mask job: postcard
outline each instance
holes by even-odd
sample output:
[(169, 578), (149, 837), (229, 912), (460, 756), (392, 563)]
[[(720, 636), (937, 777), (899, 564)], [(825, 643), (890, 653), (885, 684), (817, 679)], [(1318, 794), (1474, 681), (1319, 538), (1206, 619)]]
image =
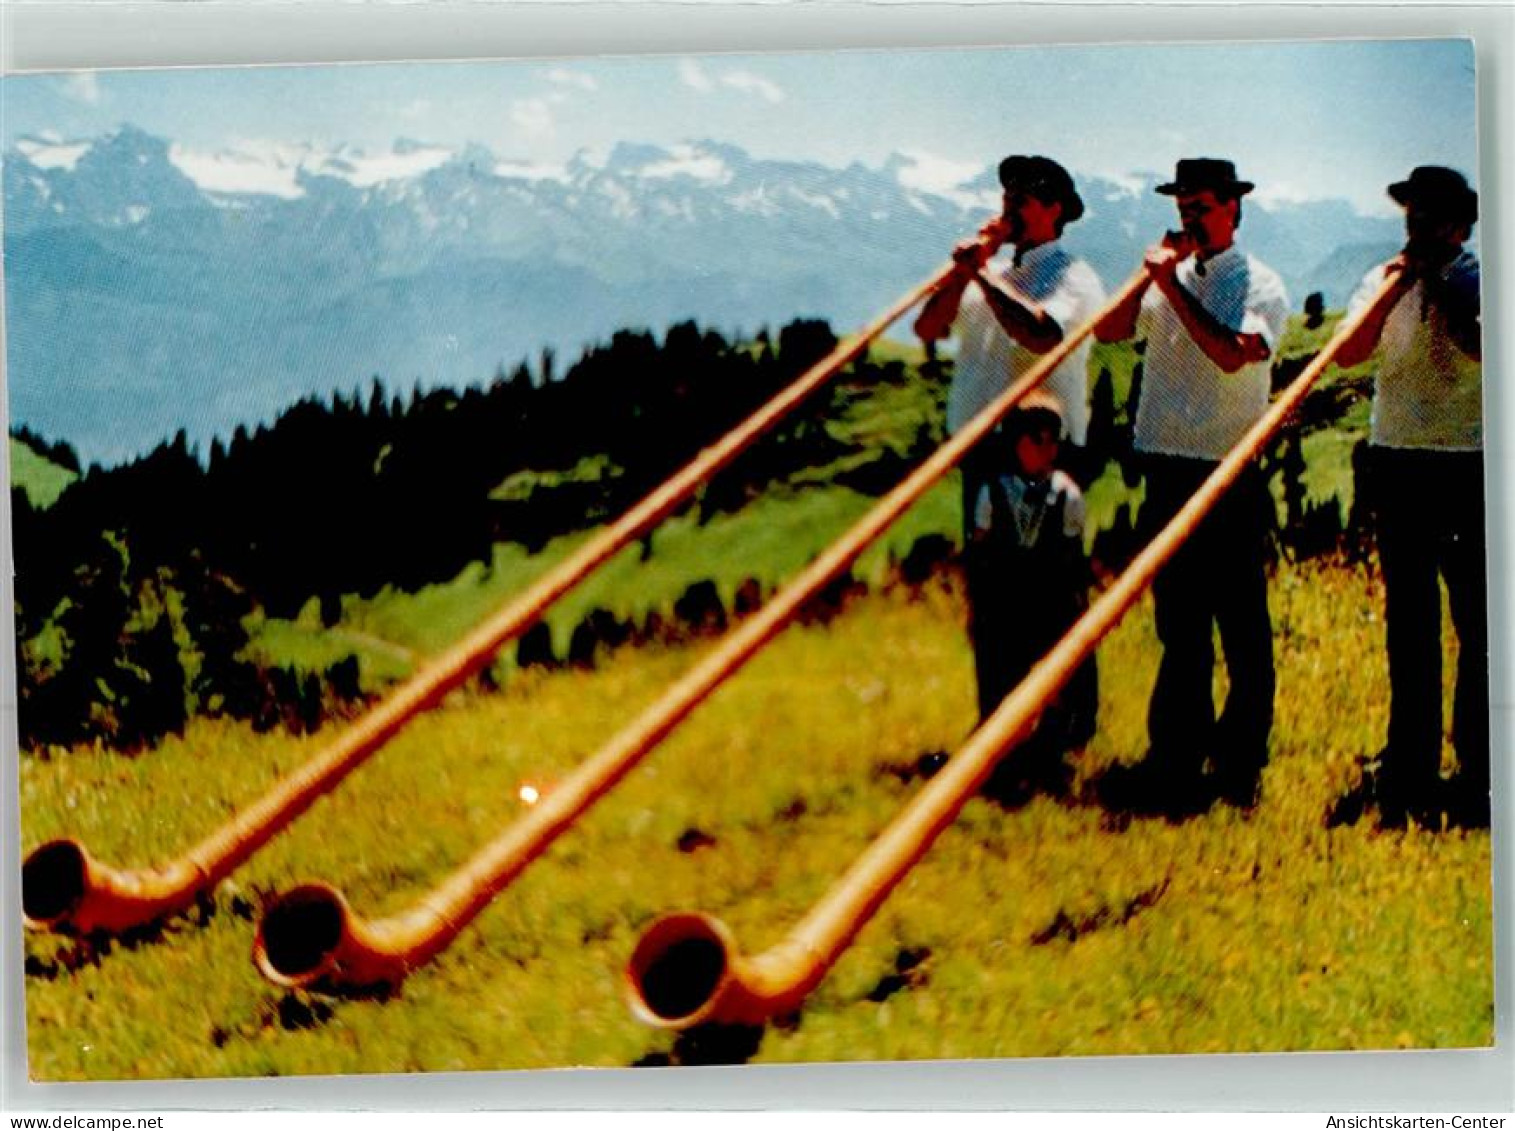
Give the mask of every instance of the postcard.
[(1431, 39), (1056, 47), (75, 72), (4, 79), (4, 265), (28, 1059), (35, 1081), (209, 1078), (548, 1068), (1481, 1047), (1494, 1036), (1487, 576), (1475, 72), (1469, 40)]

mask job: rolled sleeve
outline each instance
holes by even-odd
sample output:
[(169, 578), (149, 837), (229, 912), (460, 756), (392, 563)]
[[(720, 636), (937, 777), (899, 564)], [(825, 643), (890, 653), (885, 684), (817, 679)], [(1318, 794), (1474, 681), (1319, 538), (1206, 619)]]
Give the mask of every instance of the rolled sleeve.
[(1082, 539), (1086, 525), (1086, 506), (1084, 498), (1074, 482), (1062, 472), (1057, 472), (1055, 480), (1059, 493), (1062, 497), (1062, 531), (1064, 536), (1071, 539)]
[(1241, 332), (1260, 335), (1271, 351), (1276, 350), (1284, 332), (1290, 312), (1287, 295), (1281, 283), (1275, 280), (1269, 282), (1256, 288), (1256, 292), (1248, 296), (1247, 308), (1242, 320)]
[(1368, 271), (1349, 301), (1346, 317), (1352, 318), (1362, 311), (1382, 286), (1385, 276), (1384, 266), (1380, 265)]
[(1054, 321), (1064, 333), (1077, 321), (1082, 304), (1080, 295), (1075, 288), (1064, 283), (1039, 304), (1044, 315)]

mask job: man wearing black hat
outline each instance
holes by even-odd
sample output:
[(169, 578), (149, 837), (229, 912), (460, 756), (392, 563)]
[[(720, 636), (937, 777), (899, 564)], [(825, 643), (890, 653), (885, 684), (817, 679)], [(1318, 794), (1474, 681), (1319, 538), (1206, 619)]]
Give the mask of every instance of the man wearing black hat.
[[(929, 344), (956, 331), (959, 341), (947, 411), (947, 431), (955, 434), (1046, 352), (1058, 344), (1064, 331), (1091, 317), (1105, 300), (1102, 285), (1093, 269), (1067, 252), (1059, 242), (1064, 227), (1084, 215), (1084, 205), (1068, 172), (1057, 161), (1041, 156), (1012, 155), (1001, 162), (998, 173), (1003, 189), (1003, 213), (984, 227), (979, 239), (960, 244), (953, 253), (958, 269), (926, 303), (914, 326), (918, 335)], [(1070, 441), (1082, 446), (1088, 424), (1087, 346), (1080, 347), (1050, 374), (1042, 387), (1060, 403)], [(1004, 244), (1013, 248), (1013, 255), (993, 258)]]
[[(1434, 828), (1445, 811), (1455, 824), (1487, 828), (1490, 812), (1489, 713), (1482, 423), (1480, 266), (1467, 244), (1478, 215), (1477, 193), (1452, 169), (1422, 165), (1387, 191), (1405, 209), (1407, 241), (1401, 255), (1368, 273), (1350, 307), (1354, 314), (1390, 279), (1398, 299), (1378, 308), (1338, 350), (1338, 365), (1356, 366), (1379, 349), (1368, 456), (1360, 489), (1373, 509), (1384, 588), (1391, 699), (1387, 745), (1359, 788), (1334, 808), (1332, 823), (1354, 821), (1367, 801), (1376, 799), (1383, 824), (1401, 827), (1409, 817)], [(1459, 645), (1452, 724), (1460, 771), (1448, 790), (1439, 775), (1442, 730), (1440, 574), (1445, 580)]]
[[(947, 429), (954, 435), (1062, 340), (1063, 333), (1091, 319), (1106, 299), (1098, 276), (1087, 263), (1070, 255), (1059, 242), (1064, 226), (1084, 215), (1084, 205), (1068, 172), (1058, 162), (1043, 156), (1012, 155), (1001, 162), (998, 173), (1003, 190), (1003, 214), (985, 226), (978, 239), (960, 244), (952, 253), (958, 268), (926, 303), (915, 324), (916, 334), (930, 344), (955, 332), (959, 343), (947, 405)], [(1057, 366), (1040, 387), (1056, 402), (1068, 440), (1065, 463), (1077, 464), (1088, 426), (1087, 365), (1089, 345), (1084, 342)], [(973, 514), (988, 483), (1005, 472), (1002, 444), (992, 438), (968, 454), (961, 467), (965, 546), (974, 544)], [(969, 568), (968, 593), (982, 716), (992, 713), (1006, 689), (993, 675), (998, 642), (985, 636), (972, 613), (989, 598), (975, 580), (986, 571)], [(1086, 697), (1096, 693), (1092, 658), (1075, 682)], [(1082, 712), (1092, 728), (1093, 703)], [(1005, 244), (1014, 254), (994, 258)]]
[[(1175, 198), (1183, 228), (1147, 253), (1148, 285), (1095, 326), (1100, 341), (1145, 339), (1144, 372), (1133, 436), (1147, 482), (1140, 522), (1148, 538), (1166, 525), (1266, 409), (1270, 390), (1269, 361), (1289, 314), (1287, 295), (1276, 273), (1237, 247), (1234, 239), (1250, 182), (1238, 179), (1231, 161), (1203, 158), (1178, 161), (1175, 179), (1155, 190)], [(1114, 808), (1183, 818), (1219, 799), (1245, 809), (1256, 804), (1271, 731), (1275, 682), (1265, 569), (1267, 531), (1272, 521), (1272, 502), (1261, 474), (1252, 466), (1237, 481), (1155, 580), (1156, 631), (1164, 649), (1148, 712), (1149, 754), (1140, 765), (1110, 773), (1101, 794)], [(1217, 719), (1212, 690), (1215, 628), (1219, 630), (1230, 682), (1224, 709)]]

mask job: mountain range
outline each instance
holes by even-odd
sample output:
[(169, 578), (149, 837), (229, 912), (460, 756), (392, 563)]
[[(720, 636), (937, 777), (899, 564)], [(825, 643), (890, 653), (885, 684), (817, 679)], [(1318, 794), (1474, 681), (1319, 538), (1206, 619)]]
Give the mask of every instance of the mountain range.
[[(878, 167), (760, 159), (733, 145), (704, 140), (670, 147), (626, 143), (549, 168), (508, 161), (477, 145), (455, 150), (404, 140), (385, 153), (300, 146), (238, 147), (206, 154), (126, 125), (94, 140), (24, 137), (3, 154), (5, 269), (10, 419), (74, 446), (87, 461), (110, 463), (134, 456), (183, 427), (196, 443), (265, 421), (299, 396), (366, 387), (376, 375), (391, 390), (482, 382), (549, 347), (564, 361), (622, 326), (660, 330), (687, 317), (736, 336), (800, 317), (826, 317), (840, 333), (861, 323), (943, 262), (947, 250), (993, 211), (998, 193), (992, 167), (960, 183), (945, 183), (917, 157), (895, 155)], [(1362, 216), (1343, 201), (1249, 202), (1241, 231), (1246, 248), (1281, 273), (1297, 309), (1312, 290), (1339, 305), (1369, 265), (1389, 256), (1401, 241), (1395, 219)], [(1171, 201), (1152, 192), (1155, 175), (1115, 179), (1079, 176), (1088, 213), (1064, 238), (1113, 287), (1138, 263), (1143, 246), (1174, 222)]]

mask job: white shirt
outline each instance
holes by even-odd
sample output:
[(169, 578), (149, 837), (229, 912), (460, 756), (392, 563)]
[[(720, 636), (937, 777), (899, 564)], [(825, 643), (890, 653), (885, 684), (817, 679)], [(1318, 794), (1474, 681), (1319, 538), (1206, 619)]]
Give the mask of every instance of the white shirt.
[[(1015, 342), (999, 323), (977, 284), (971, 283), (963, 298), (955, 325), (959, 346), (947, 406), (947, 430), (954, 435), (1042, 357)], [(1092, 318), (1106, 301), (1103, 286), (1091, 266), (1069, 254), (1056, 241), (1028, 250), (1017, 267), (1007, 254), (991, 261), (987, 272), (1034, 302), (1066, 333)], [(1084, 444), (1088, 421), (1087, 363), (1090, 345), (1087, 337), (1039, 386), (1058, 401), (1062, 409), (1066, 435), (1074, 444)]]
[[(1191, 337), (1167, 298), (1153, 285), (1144, 297), (1135, 334), (1147, 342), (1134, 436), (1135, 447), (1140, 451), (1211, 460), (1221, 460), (1266, 410), (1270, 392), (1270, 362), (1251, 362), (1233, 374), (1224, 372)], [(1271, 350), (1276, 348), (1290, 312), (1285, 288), (1275, 272), (1234, 245), (1199, 265), (1193, 256), (1179, 264), (1175, 278), (1215, 320), (1236, 332), (1259, 334)]]
[[(1482, 363), (1466, 355), (1449, 336), (1444, 311), (1426, 302), (1424, 282), (1419, 281), (1396, 303), (1384, 323), (1372, 410), (1371, 443), (1392, 448), (1474, 451), (1482, 448)], [(1473, 312), (1479, 311), (1480, 265), (1475, 255), (1465, 251), (1443, 270), (1443, 278), (1466, 298)], [(1349, 316), (1361, 310), (1383, 283), (1385, 271), (1381, 265), (1368, 273), (1349, 305)]]

